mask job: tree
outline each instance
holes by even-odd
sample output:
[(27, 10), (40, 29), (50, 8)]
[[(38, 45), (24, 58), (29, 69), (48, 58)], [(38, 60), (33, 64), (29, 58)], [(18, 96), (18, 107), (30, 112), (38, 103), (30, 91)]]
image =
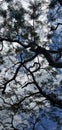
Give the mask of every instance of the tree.
[[(0, 12), (1, 17), (2, 21), (0, 27), (0, 47), (1, 45), (0, 54), (1, 55), (0, 59), (1, 67), (3, 62), (3, 66), (5, 69), (4, 78), (2, 75), (0, 86), (1, 86), (2, 94), (9, 96), (8, 94), (11, 93), (12, 96), (15, 94), (16, 96), (15, 101), (14, 103), (12, 98), (11, 96), (11, 100), (12, 100), (9, 105), (11, 105), (11, 108), (16, 111), (16, 109), (18, 109), (25, 99), (31, 96), (38, 95), (38, 94), (42, 96), (42, 95), (48, 100), (55, 105), (61, 108), (62, 108), (62, 100), (57, 98), (57, 95), (56, 95), (50, 91), (50, 94), (43, 90), (43, 87), (46, 86), (46, 80), (44, 83), (44, 81), (39, 84), (37, 80), (37, 75), (41, 76), (42, 74), (42, 69), (48, 72), (47, 68), (49, 69), (50, 65), (52, 69), (53, 68), (62, 68), (62, 63), (61, 59), (62, 53), (62, 48), (54, 49), (47, 49), (48, 45), (43, 44), (43, 46), (41, 43), (39, 33), (40, 26), (42, 26), (42, 22), (40, 20), (41, 15), (42, 11), (41, 6), (41, 1), (35, 1), (37, 0), (31, 1), (29, 2), (29, 6), (28, 11), (24, 8), (20, 2), (18, 2), (8, 1), (6, 0), (8, 5), (6, 8), (8, 9), (5, 9), (1, 7)], [(26, 86), (30, 86), (31, 87), (32, 85), (36, 86), (33, 88), (35, 91), (33, 94), (29, 89), (28, 94), (30, 95), (26, 95), (28, 90), (24, 89), (28, 87)], [(15, 92), (15, 91), (17, 88), (17, 86), (21, 87), (24, 91), (25, 97), (23, 97), (21, 92), (20, 89), (19, 87), (18, 90), (20, 93), (17, 97), (17, 91)], [(49, 65), (43, 68), (43, 66), (46, 60)], [(21, 79), (23, 78), (23, 75), (26, 79), (26, 82), (25, 79), (22, 83)], [(7, 46), (7, 50), (3, 50), (5, 49), (5, 46)], [(7, 66), (7, 62), (9, 62), (9, 67)], [(9, 87), (9, 92), (7, 92), (7, 90)], [(59, 22), (57, 26), (60, 25)], [(55, 72), (51, 72), (54, 74), (55, 74)], [(21, 72), (23, 73), (21, 76)], [(9, 5), (8, 2), (10, 3)], [(55, 29), (58, 27), (54, 28)], [(50, 80), (52, 79), (47, 79)], [(12, 126), (13, 128), (13, 123)], [(25, 77), (24, 75), (25, 73)], [(9, 78), (8, 76), (9, 74)], [(22, 96), (22, 100), (21, 98)], [(2, 3), (1, 4), (2, 6)]]

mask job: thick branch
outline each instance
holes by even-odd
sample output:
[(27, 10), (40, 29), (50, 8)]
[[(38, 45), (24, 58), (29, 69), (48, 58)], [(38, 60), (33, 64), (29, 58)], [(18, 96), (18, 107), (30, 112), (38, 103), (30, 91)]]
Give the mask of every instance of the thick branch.
[[(36, 55), (43, 54), (49, 63), (50, 66), (57, 68), (62, 68), (62, 62), (58, 62), (54, 61), (51, 55), (52, 54), (60, 54), (58, 53), (62, 52), (62, 48), (59, 52), (59, 50), (55, 51), (53, 50), (47, 50), (44, 48), (40, 46), (35, 45), (37, 46), (37, 49), (33, 49), (33, 50), (30, 48), (31, 50), (32, 51), (36, 53)], [(1, 38), (0, 36), (0, 40), (1, 42), (5, 40), (6, 41), (13, 42), (17, 42), (26, 49), (27, 48), (29, 48), (30, 46), (31, 45), (27, 45), (23, 44), (20, 40), (15, 40), (8, 38)]]
[[(52, 55), (51, 57), (51, 52), (53, 54), (57, 53), (55, 54), (59, 54), (59, 53), (58, 49), (57, 51), (55, 51), (51, 50), (53, 51), (47, 50), (44, 48), (40, 46), (38, 46), (37, 49), (33, 50), (37, 55), (42, 54), (44, 55), (48, 62), (50, 66), (57, 68), (62, 68), (62, 62), (57, 61), (59, 62), (54, 61)], [(62, 51), (62, 50), (61, 49), (61, 51)]]
[(23, 65), (25, 69), (29, 72), (33, 79), (35, 85), (41, 94), (45, 97), (52, 103), (55, 105), (60, 107), (61, 109), (62, 107), (62, 100), (61, 99), (57, 99), (56, 95), (52, 93), (50, 94), (48, 94), (44, 91), (42, 91), (41, 87), (40, 87), (35, 79), (35, 78), (32, 72), (24, 65)]
[(14, 39), (14, 40), (10, 38), (4, 38), (0, 37), (0, 41), (2, 42), (2, 41), (15, 42), (19, 44), (25, 48), (28, 48), (29, 46), (30, 45), (26, 45), (19, 40)]

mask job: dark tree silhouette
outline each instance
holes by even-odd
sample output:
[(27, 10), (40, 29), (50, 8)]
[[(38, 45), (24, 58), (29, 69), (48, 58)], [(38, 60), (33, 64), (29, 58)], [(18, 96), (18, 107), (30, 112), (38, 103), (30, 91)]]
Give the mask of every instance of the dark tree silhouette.
[[(54, 40), (52, 40), (52, 36), (57, 29), (62, 25), (61, 21), (56, 23), (52, 24), (55, 18), (56, 20), (57, 16), (55, 13), (60, 12), (60, 8), (62, 5), (62, 1), (60, 0), (51, 0), (50, 4), (49, 5), (47, 1), (46, 4), (48, 7), (47, 12), (46, 9), (43, 5), (45, 4), (44, 1), (39, 0), (27, 1), (26, 0), (27, 5), (24, 5), (25, 0), (21, 3), (20, 1), (7, 0), (3, 1), (3, 0), (0, 3), (0, 94), (1, 102), (0, 110), (5, 109), (5, 115), (6, 113), (6, 108), (8, 113), (4, 119), (4, 120), (10, 116), (11, 120), (11, 129), (18, 130), (18, 126), (14, 126), (14, 117), (17, 113), (21, 111), (22, 113), (25, 112), (29, 114), (30, 114), (31, 110), (34, 114), (33, 109), (35, 112), (35, 108), (37, 105), (39, 109), (39, 106), (43, 107), (49, 105), (45, 102), (48, 102), (50, 107), (50, 105), (57, 107), (55, 108), (62, 108), (62, 99), (60, 98), (60, 94), (56, 93), (57, 88), (59, 92), (59, 89), (57, 83), (56, 84), (57, 79), (56, 78), (58, 69), (62, 69), (62, 47), (53, 47), (53, 48), (49, 45), (51, 45), (50, 41), (54, 42)], [(46, 38), (46, 42), (42, 35), (43, 30), (42, 30), (44, 25), (46, 28), (46, 24), (48, 27), (48, 32)], [(39, 120), (40, 119), (36, 117), (36, 121), (32, 121), (33, 126), (32, 129), (35, 130), (36, 124)], [(42, 14), (44, 10), (47, 18), (47, 22), (46, 20), (43, 24)], [(27, 126), (24, 122), (19, 124), (23, 129), (27, 128)], [(59, 87), (62, 87), (62, 81), (61, 78), (59, 82), (58, 80), (60, 86)], [(4, 122), (0, 122), (0, 124), (3, 124), (5, 130), (6, 127)], [(32, 106), (30, 106), (32, 102), (36, 104), (31, 107)], [(55, 11), (52, 12), (49, 8), (50, 8)], [(8, 126), (9, 124), (7, 119), (7, 121)], [(52, 21), (51, 23), (50, 25), (50, 21)], [(3, 121), (3, 117), (1, 117), (2, 119)], [(57, 7), (56, 9), (54, 8)]]
[[(34, 62), (34, 59), (40, 55), (42, 56), (44, 61), (46, 59), (49, 64), (49, 66), (56, 68), (62, 68), (62, 61), (60, 60), (62, 56), (62, 48), (58, 48), (57, 50), (51, 49), (46, 49), (46, 45), (41, 46), (40, 39), (38, 31), (40, 25), (41, 27), (41, 21), (39, 20), (39, 16), (40, 18), (42, 12), (41, 9), (41, 2), (34, 0), (34, 2), (32, 2), (30, 1), (28, 10), (24, 9), (22, 5), (19, 5), (21, 4), (17, 2), (13, 7), (12, 3), (12, 1), (10, 6), (9, 4), (7, 10), (5, 10), (1, 8), (0, 14), (3, 18), (3, 22), (0, 27), (1, 32), (0, 33), (0, 41), (1, 47), (0, 52), (4, 51), (3, 50), (4, 44), (4, 42), (8, 43), (9, 42), (10, 44), (14, 43), (16, 44), (17, 42), (20, 46), (20, 51), (18, 47), (15, 52), (20, 53), (20, 61), (17, 63), (18, 65), (11, 79), (5, 81), (1, 86), (5, 85), (4, 86), (2, 92), (2, 94), (5, 94), (5, 92), (7, 85), (11, 82), (15, 80), (22, 66), (27, 71), (25, 72), (29, 73), (32, 78), (32, 84), (33, 82), (41, 94), (42, 95), (52, 102), (54, 104), (60, 107), (62, 107), (62, 100), (59, 99), (58, 100), (56, 95), (52, 93), (50, 94), (45, 93), (47, 92), (42, 91), (41, 86), (39, 86), (35, 78), (34, 73), (35, 71), (36, 73), (38, 69), (39, 71), (41, 67), (41, 64), (36, 62)], [(38, 64), (37, 66), (37, 70), (36, 67), (34, 71), (33, 71), (29, 68), (27, 68), (26, 64), (31, 62), (32, 61), (35, 63), (33, 64)], [(58, 0), (58, 1), (62, 6), (62, 4), (61, 0)], [(56, 58), (53, 57), (53, 55), (56, 55)], [(11, 2), (7, 0), (6, 2)], [(23, 59), (23, 55), (24, 54), (25, 55)], [(30, 67), (33, 68), (33, 66)], [(28, 84), (30, 84), (29, 81)], [(10, 51), (9, 49), (9, 51), (8, 54)], [(21, 53), (23, 52), (23, 54)], [(58, 25), (59, 27), (59, 24)], [(52, 28), (51, 29), (52, 31)]]
[[(62, 48), (52, 49), (50, 49), (48, 43), (46, 43), (42, 44), (41, 39), (42, 35), (41, 34), (40, 26), (41, 28), (43, 25), (43, 23), (41, 21), (41, 17), (42, 11), (41, 6), (41, 2), (39, 1), (33, 0), (35, 1), (30, 1), (28, 4), (28, 9), (24, 8), (20, 2), (17, 2), (13, 3), (13, 1), (7, 0), (6, 0), (7, 4), (7, 9), (3, 9), (3, 7), (0, 8), (0, 12), (1, 20), (2, 21), (0, 25), (0, 64), (4, 65), (2, 69), (4, 73), (4, 70), (3, 68), (7, 69), (5, 71), (4, 78), (2, 75), (2, 80), (0, 83), (0, 88), (2, 93), (2, 97), (6, 98), (5, 97), (5, 96), (7, 93), (7, 88), (9, 85), (9, 88), (13, 90), (12, 91), (10, 90), (11, 95), (15, 94), (16, 96), (16, 101), (13, 103), (12, 97), (11, 99), (12, 103), (8, 103), (2, 98), (4, 103), (7, 103), (7, 105), (10, 105), (12, 110), (13, 110), (15, 113), (26, 98), (32, 97), (39, 94), (39, 95), (44, 97), (52, 104), (60, 108), (62, 108), (62, 100), (59, 98), (58, 98), (56, 94), (51, 91), (48, 93), (43, 89), (45, 86), (46, 82), (42, 81), (40, 85), (35, 76), (39, 73), (36, 72), (40, 72), (39, 77), (40, 78), (42, 74), (42, 73), (41, 69), (46, 70), (48, 73), (49, 71), (49, 67), (57, 69), (58, 68), (62, 68), (62, 59), (61, 61), (62, 55)], [(18, 84), (22, 90), (25, 88), (27, 88), (28, 84), (31, 88), (31, 85), (35, 86), (34, 89), (35, 87), (37, 91), (31, 93), (30, 91), (30, 87), (28, 92), (27, 95), (25, 90), (24, 94), (25, 92), (24, 98), (20, 90), (20, 96), (18, 97), (16, 92), (15, 92), (13, 88), (10, 87), (13, 84), (17, 88)], [(20, 75), (22, 74), (20, 73), (25, 73), (23, 74), (26, 75), (27, 79), (26, 83), (24, 79), (23, 80), (24, 84), (22, 83)], [(58, 23), (55, 27), (50, 27), (50, 31), (54, 31), (59, 27), (57, 26), (62, 25), (62, 23)], [(13, 130), (17, 130), (13, 125), (13, 115), (12, 118), (12, 122), (11, 122)], [(43, 67), (44, 64), (45, 66), (45, 62), (48, 63), (48, 66), (44, 68)], [(18, 82), (17, 79), (18, 75), (20, 78), (20, 80)], [(58, 0), (61, 6), (62, 4), (61, 0)], [(8, 50), (9, 47), (9, 51), (5, 50), (6, 45)], [(53, 6), (53, 4), (52, 2), (49, 7)], [(7, 79), (5, 75), (6, 73), (8, 76)], [(10, 59), (10, 63), (6, 64)], [(17, 62), (16, 63), (15, 56), (17, 60)], [(41, 59), (43, 60), (39, 60), (39, 56)], [(50, 38), (48, 35), (47, 38)], [(51, 73), (54, 73), (55, 75), (54, 71)], [(57, 1), (54, 4), (55, 5)], [(1, 5), (2, 7), (2, 2)], [(40, 34), (39, 32), (40, 29)], [(7, 59), (8, 57), (8, 61)], [(13, 59), (14, 57), (14, 61)], [(10, 64), (11, 62), (11, 66)], [(23, 72), (22, 71), (23, 69)], [(8, 74), (7, 73), (8, 71)], [(34, 130), (34, 127), (33, 128)]]

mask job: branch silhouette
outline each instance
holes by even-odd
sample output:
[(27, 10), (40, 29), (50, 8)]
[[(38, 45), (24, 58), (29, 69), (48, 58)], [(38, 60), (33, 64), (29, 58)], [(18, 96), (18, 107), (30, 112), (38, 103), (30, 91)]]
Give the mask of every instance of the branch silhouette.
[[(61, 61), (60, 62), (59, 61), (56, 62), (56, 60), (54, 61), (52, 56), (53, 54), (60, 54), (60, 52), (62, 52), (62, 49), (59, 49), (55, 51), (54, 50), (47, 50), (44, 47), (42, 47), (36, 44), (36, 43), (34, 43), (35, 44), (35, 48), (33, 49), (33, 48), (32, 49), (30, 44), (26, 45), (18, 40), (13, 40), (9, 38), (2, 38), (0, 37), (0, 40), (2, 42), (2, 41), (16, 42), (19, 43), (21, 46), (24, 47), (25, 49), (30, 48), (30, 51), (35, 52), (37, 57), (37, 55), (39, 55), (39, 54), (43, 54), (51, 67), (51, 66), (56, 68), (62, 68), (62, 62)], [(59, 59), (62, 57), (59, 57)], [(35, 48), (37, 48), (35, 49)]]
[(53, 93), (48, 94), (44, 91), (42, 91), (42, 89), (38, 84), (33, 73), (29, 70), (31, 69), (28, 69), (24, 64), (23, 66), (30, 74), (31, 75), (35, 85), (39, 91), (41, 95), (42, 94), (45, 98), (46, 96), (47, 101), (48, 100), (53, 104), (61, 108), (62, 108), (62, 100), (57, 98), (57, 96)]

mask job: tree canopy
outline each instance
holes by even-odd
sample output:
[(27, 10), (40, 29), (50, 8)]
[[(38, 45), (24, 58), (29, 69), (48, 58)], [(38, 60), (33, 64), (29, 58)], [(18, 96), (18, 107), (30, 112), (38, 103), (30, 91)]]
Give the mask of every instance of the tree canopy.
[[(52, 20), (52, 23), (56, 18), (52, 15), (54, 14), (49, 14), (47, 9), (47, 19), (44, 24), (42, 21), (42, 16), (43, 6), (41, 0), (38, 0), (28, 1), (26, 7), (24, 2), (24, 5), (23, 2), (10, 0), (5, 0), (5, 2), (1, 1), (0, 6), (1, 7), (0, 10), (0, 65), (1, 69), (0, 84), (1, 94), (1, 98), (4, 97), (3, 99), (3, 101), (7, 103), (7, 105), (10, 105), (12, 109), (14, 109), (15, 112), (17, 107), (17, 110), (25, 99), (35, 95), (40, 95), (40, 97), (44, 97), (52, 104), (60, 108), (62, 108), (62, 100), (51, 90), (54, 90), (56, 87), (54, 82), (53, 79), (55, 79), (56, 73), (56, 69), (62, 68), (62, 49), (61, 45), (55, 48), (50, 47), (51, 42), (53, 42), (52, 37), (52, 35), (62, 23), (61, 22), (55, 23), (55, 26), (51, 25), (49, 25), (49, 21)], [(57, 10), (59, 13), (59, 6), (62, 6), (62, 4), (61, 0), (56, 0), (53, 2), (52, 0), (51, 3), (49, 3), (47, 2), (48, 5), (50, 9), (51, 8), (55, 7), (57, 5)], [(43, 39), (42, 32), (43, 26), (45, 23), (48, 27), (47, 31), (44, 33), (46, 34), (44, 38)], [(10, 103), (6, 102), (4, 99), (6, 96), (11, 97), (11, 99)], [(15, 101), (13, 101), (12, 96), (15, 95)], [(34, 92), (31, 92), (32, 87), (33, 85)], [(25, 95), (23, 98), (23, 90)], [(13, 123), (12, 126), (14, 128)], [(28, 91), (27, 89), (28, 86)], [(51, 89), (50, 87), (51, 85)]]

